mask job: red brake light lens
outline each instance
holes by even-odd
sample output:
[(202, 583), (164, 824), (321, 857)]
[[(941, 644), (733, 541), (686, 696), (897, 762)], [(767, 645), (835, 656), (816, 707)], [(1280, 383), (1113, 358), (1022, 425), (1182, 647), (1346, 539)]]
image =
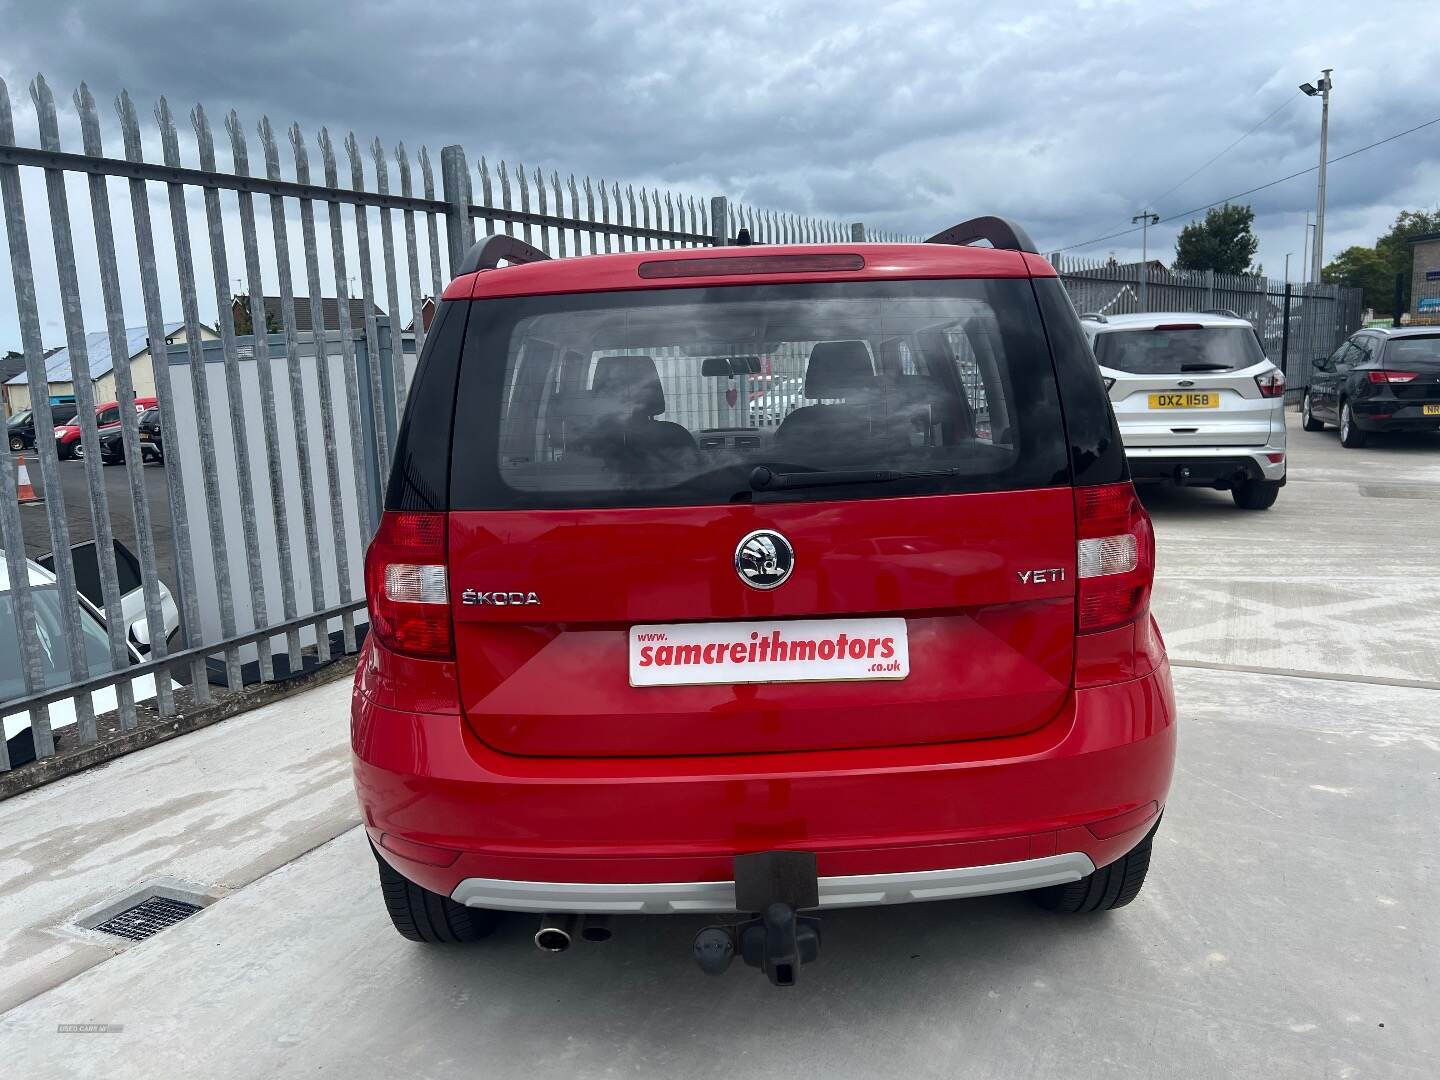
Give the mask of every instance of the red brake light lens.
[(1205, 329), (1200, 323), (1177, 323), (1175, 324), (1163, 324), (1157, 325), (1152, 328), (1153, 331), (1177, 331), (1200, 330)]
[(366, 554), (365, 579), (372, 631), (384, 647), (403, 655), (424, 659), (449, 659), (454, 657), (446, 564), (446, 515), (439, 513), (386, 512)]
[(1401, 384), (1408, 383), (1417, 378), (1417, 373), (1411, 372), (1389, 371), (1380, 371), (1372, 370), (1367, 372), (1368, 380), (1373, 384)]
[(1286, 384), (1284, 374), (1277, 370), (1254, 377), (1262, 397), (1267, 398), (1275, 398), (1283, 396)]
[(735, 275), (857, 271), (865, 268), (864, 258), (858, 254), (798, 254), (792, 255), (729, 256), (647, 261), (640, 264), (637, 273), (641, 279), (656, 279)]
[(1078, 588), (1077, 632), (1092, 635), (1134, 622), (1146, 615), (1154, 572), (1154, 536), (1151, 522), (1129, 482), (1076, 489)]

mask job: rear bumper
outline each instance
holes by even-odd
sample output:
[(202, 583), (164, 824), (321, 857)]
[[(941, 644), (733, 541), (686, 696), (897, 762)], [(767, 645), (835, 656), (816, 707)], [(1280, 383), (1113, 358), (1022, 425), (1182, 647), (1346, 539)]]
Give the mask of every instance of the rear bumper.
[(1362, 401), (1352, 401), (1352, 416), (1357, 426), (1366, 431), (1420, 431), (1440, 429), (1440, 415), (1424, 416), (1423, 406), (1440, 404), (1432, 401), (1374, 400)]
[[(1183, 485), (1228, 488), (1239, 480), (1277, 481), (1283, 484), (1286, 478), (1286, 448), (1282, 445), (1250, 448), (1242, 447), (1187, 447), (1125, 448), (1133, 480), (1139, 481), (1168, 481)], [(1279, 462), (1270, 460), (1270, 455), (1281, 455)]]
[[(583, 883), (521, 882), (467, 877), (452, 891), (452, 899), (470, 906), (501, 910), (559, 913), (666, 914), (693, 913), (736, 913), (734, 881), (663, 883)], [(868, 906), (962, 898), (1034, 889), (1077, 881), (1096, 870), (1089, 857), (1080, 851), (992, 865), (910, 872), (819, 877), (819, 908)]]
[(828, 904), (881, 903), (1011, 891), (1071, 880), (1119, 858), (1141, 840), (1165, 804), (1175, 753), (1174, 707), (1168, 665), (1141, 679), (1075, 691), (1059, 716), (1037, 731), (1021, 736), (952, 744), (808, 753), (649, 759), (537, 759), (500, 755), (475, 739), (460, 716), (385, 709), (356, 692), (351, 715), (355, 781), (366, 827), (382, 856), (405, 877), (432, 891), (472, 904), (523, 910), (680, 910), (689, 898), (706, 906), (687, 910), (728, 910), (734, 855), (780, 849), (814, 851)]

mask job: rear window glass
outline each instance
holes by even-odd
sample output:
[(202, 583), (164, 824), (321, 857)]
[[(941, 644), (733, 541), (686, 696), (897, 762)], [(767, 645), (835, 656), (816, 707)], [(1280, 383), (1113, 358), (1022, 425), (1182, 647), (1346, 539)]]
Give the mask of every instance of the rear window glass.
[[(63, 685), (72, 680), (70, 653), (64, 631), (64, 614), (58, 588), (52, 585), (31, 586), (35, 623), (24, 632), (33, 634), (40, 647), (41, 677), (37, 690)], [(0, 699), (11, 700), (25, 695), (18, 613), (13, 591), (0, 591)], [(79, 619), (85, 656), (82, 669), (92, 676), (104, 674), (114, 669), (105, 628), (82, 606)]]
[(1133, 374), (1174, 374), (1196, 372), (1221, 372), (1239, 370), (1261, 362), (1266, 358), (1252, 329), (1245, 327), (1212, 327), (1174, 330), (1157, 329), (1106, 331), (1096, 336), (1095, 347), (1096, 358), (1102, 367)]
[[(457, 401), (451, 487), (452, 509), (703, 504), (748, 500), (835, 499), (1038, 487), (1068, 481), (1067, 460), (1053, 369), (1028, 280), (859, 283), (696, 288), (479, 301), (472, 313)], [(751, 493), (750, 472), (761, 464), (778, 473), (850, 471), (921, 472), (923, 476)]]
[(1408, 366), (1431, 370), (1440, 367), (1440, 335), (1392, 338), (1387, 345), (1384, 356), (1385, 365), (1392, 370), (1401, 370)]

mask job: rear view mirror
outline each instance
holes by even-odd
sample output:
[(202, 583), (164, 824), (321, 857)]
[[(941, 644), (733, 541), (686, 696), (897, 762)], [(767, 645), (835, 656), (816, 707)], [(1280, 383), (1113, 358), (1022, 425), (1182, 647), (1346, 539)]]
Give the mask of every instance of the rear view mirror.
[(723, 357), (713, 356), (705, 358), (702, 364), (702, 375), (709, 377), (730, 377), (743, 374), (759, 374), (763, 371), (760, 357), (755, 355)]

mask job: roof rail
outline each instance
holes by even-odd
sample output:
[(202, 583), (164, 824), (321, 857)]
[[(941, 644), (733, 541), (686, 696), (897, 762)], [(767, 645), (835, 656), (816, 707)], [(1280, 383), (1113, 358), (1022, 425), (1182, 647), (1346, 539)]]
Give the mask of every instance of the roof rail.
[(940, 232), (924, 241), (928, 243), (959, 245), (969, 245), (978, 240), (988, 240), (995, 249), (1020, 251), (1038, 254), (1037, 247), (1023, 228), (1011, 220), (995, 216), (982, 216), (965, 221)]
[(1210, 315), (1223, 316), (1233, 318), (1241, 318), (1236, 312), (1230, 309), (1219, 308), (1213, 309), (1203, 309), (1201, 313)]
[(1102, 323), (1108, 323), (1108, 319), (1103, 313), (1095, 312), (1086, 312), (1079, 315), (1080, 320), (1087, 320)]
[(457, 272), (457, 276), (487, 269), (496, 269), (502, 260), (522, 264), (548, 260), (550, 255), (512, 236), (504, 234), (489, 235), (474, 244), (466, 254)]

